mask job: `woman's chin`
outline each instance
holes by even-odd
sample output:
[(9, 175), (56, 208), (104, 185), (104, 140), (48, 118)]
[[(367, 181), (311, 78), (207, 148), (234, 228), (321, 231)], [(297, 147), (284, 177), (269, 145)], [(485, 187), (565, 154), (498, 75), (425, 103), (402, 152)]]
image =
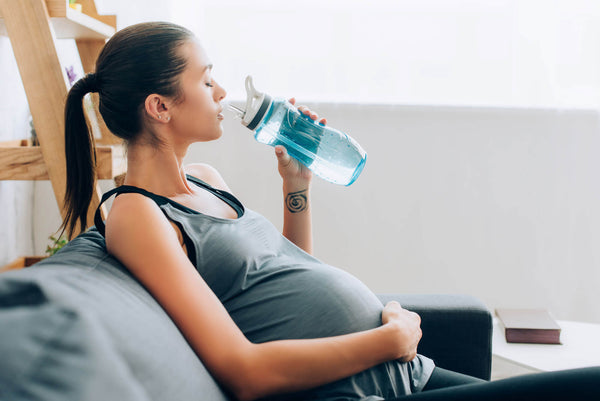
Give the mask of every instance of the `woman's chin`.
[(213, 133), (210, 135), (205, 136), (205, 138), (200, 141), (207, 142), (212, 141), (220, 139), (223, 135), (224, 131), (222, 127), (219, 125), (218, 129)]

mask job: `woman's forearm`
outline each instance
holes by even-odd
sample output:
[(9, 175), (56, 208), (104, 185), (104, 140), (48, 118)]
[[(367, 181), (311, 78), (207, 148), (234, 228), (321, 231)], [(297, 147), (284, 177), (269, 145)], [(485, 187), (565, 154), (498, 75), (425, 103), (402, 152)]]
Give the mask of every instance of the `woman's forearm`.
[(249, 400), (258, 398), (268, 395), (285, 393), (304, 390), (335, 381), (352, 375), (389, 360), (401, 357), (402, 353), (401, 335), (392, 323), (371, 330), (334, 337), (303, 340), (284, 340), (251, 345), (246, 360), (248, 365), (245, 370), (245, 379), (242, 383), (243, 388), (235, 392), (240, 399)]
[(294, 183), (284, 182), (283, 186), (284, 204), (284, 212), (283, 235), (299, 247), (308, 253), (312, 254), (313, 245), (312, 234), (312, 221), (310, 203), (310, 190), (308, 182), (300, 183)]

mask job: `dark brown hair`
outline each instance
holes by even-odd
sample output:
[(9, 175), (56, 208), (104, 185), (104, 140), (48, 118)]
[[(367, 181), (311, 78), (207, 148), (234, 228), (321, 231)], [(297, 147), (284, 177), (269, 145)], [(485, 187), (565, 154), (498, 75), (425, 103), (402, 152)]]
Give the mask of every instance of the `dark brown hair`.
[(64, 210), (65, 216), (61, 228), (72, 238), (79, 221), (80, 231), (84, 231), (87, 225), (87, 213), (94, 189), (96, 172), (94, 140), (86, 121), (82, 104), (84, 96), (91, 92), (99, 92), (99, 111), (111, 132), (128, 143), (147, 139), (156, 145), (158, 141), (151, 133), (150, 138), (141, 138), (140, 134), (144, 125), (144, 108), (146, 96), (154, 93), (177, 100), (181, 98), (181, 88), (179, 82), (179, 76), (188, 63), (179, 50), (181, 45), (194, 39), (193, 34), (185, 28), (174, 24), (162, 22), (152, 22), (134, 25), (119, 31), (106, 43), (97, 60), (95, 73), (89, 74), (75, 83), (68, 93), (65, 109), (65, 146), (67, 170), (67, 177)]

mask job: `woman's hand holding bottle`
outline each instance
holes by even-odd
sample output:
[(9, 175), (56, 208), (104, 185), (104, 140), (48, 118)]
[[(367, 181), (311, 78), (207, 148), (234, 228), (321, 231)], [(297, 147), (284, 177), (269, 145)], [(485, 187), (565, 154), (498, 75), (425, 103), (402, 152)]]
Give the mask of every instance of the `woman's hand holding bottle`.
[[(278, 170), (283, 180), (287, 182), (301, 183), (308, 184), (312, 178), (312, 172), (304, 165), (294, 158), (290, 156), (284, 146), (278, 144), (275, 148), (276, 155), (278, 160)], [(305, 106), (298, 106), (298, 110), (304, 115), (315, 121), (319, 118), (317, 114), (313, 112)], [(324, 126), (327, 122), (326, 118), (322, 118), (318, 121)], [(295, 105), (295, 98), (292, 98), (288, 101), (293, 105)]]

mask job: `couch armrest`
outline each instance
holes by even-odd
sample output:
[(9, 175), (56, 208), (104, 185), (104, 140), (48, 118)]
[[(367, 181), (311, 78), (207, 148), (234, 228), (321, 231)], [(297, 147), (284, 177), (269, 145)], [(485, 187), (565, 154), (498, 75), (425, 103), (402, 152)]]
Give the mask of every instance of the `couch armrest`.
[(416, 312), (421, 316), (423, 336), (419, 345), (418, 352), (433, 359), (437, 366), (458, 372), (489, 380), (491, 375), (491, 357), (492, 317), (486, 306), (477, 298), (466, 295), (378, 294), (384, 304), (392, 300), (396, 300), (406, 309)]

